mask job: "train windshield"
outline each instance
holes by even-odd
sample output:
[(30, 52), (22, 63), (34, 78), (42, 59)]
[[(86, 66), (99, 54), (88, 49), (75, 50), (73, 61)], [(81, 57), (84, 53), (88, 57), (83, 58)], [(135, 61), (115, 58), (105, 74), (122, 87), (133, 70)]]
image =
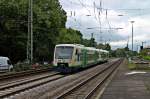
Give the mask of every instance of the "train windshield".
[(60, 47), (56, 47), (55, 54), (55, 58), (58, 59), (71, 59), (72, 58), (73, 48), (74, 47), (64, 46), (58, 46)]

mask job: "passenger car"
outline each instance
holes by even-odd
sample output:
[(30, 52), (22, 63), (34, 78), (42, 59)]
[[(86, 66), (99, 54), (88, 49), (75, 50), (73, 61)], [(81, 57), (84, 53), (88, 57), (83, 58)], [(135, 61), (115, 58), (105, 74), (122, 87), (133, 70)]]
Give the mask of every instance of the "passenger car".
[(76, 44), (59, 44), (55, 46), (54, 57), (53, 65), (55, 68), (56, 66), (58, 70), (62, 72), (71, 72), (75, 70), (80, 70), (78, 69), (84, 68), (97, 64), (101, 62), (107, 61), (107, 60), (109, 56), (109, 52), (105, 50), (93, 48), (94, 47), (85, 47), (84, 45)]

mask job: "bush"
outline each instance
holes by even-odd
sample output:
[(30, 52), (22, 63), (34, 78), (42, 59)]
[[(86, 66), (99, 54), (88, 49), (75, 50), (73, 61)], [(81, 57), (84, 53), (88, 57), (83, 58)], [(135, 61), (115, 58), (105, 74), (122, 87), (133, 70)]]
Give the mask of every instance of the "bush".
[(20, 71), (24, 71), (32, 69), (31, 65), (27, 64), (18, 64), (14, 65), (14, 71), (18, 71), (16, 72)]

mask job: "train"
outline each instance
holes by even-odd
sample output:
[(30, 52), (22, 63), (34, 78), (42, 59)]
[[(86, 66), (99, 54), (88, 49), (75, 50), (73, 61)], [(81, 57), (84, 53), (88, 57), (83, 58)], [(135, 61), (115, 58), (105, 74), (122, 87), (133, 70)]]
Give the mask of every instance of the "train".
[(93, 47), (85, 47), (84, 45), (78, 44), (59, 44), (55, 46), (54, 55), (53, 65), (56, 70), (63, 73), (68, 73), (76, 71), (89, 67), (93, 66), (99, 63), (106, 62), (108, 60), (109, 56), (109, 51), (104, 50), (100, 49), (97, 49)]

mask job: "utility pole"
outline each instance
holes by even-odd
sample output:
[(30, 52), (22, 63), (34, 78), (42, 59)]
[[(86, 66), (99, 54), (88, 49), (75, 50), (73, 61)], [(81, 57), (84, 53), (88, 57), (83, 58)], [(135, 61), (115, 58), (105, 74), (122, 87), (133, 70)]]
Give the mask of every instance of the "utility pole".
[(102, 27), (101, 17), (102, 9), (102, 0), (99, 0), (100, 6), (100, 7), (98, 15), (99, 22), (100, 32), (99, 30), (100, 34), (100, 42), (103, 43), (102, 36), (102, 29), (101, 31)]
[(136, 21), (131, 21), (132, 27), (132, 52), (133, 50), (133, 31), (134, 33), (133, 28), (133, 23)]
[(27, 47), (26, 51), (27, 50), (26, 56), (27, 60), (27, 63), (29, 63), (29, 45), (30, 37), (29, 32), (30, 34), (30, 30), (29, 25), (30, 27), (29, 20), (29, 7), (28, 10), (28, 27), (27, 40), (27, 44), (26, 49)]
[(30, 11), (31, 16), (30, 18), (31, 22), (30, 26), (31, 28), (31, 65), (33, 62), (33, 0), (30, 0), (31, 4), (31, 8), (30, 6), (31, 12)]
[(94, 37), (93, 35), (95, 34), (91, 33), (91, 38), (95, 38)]
[(91, 46), (94, 47), (94, 33), (91, 33)]
[(28, 3), (29, 1), (28, 14), (28, 32), (27, 45), (27, 61), (30, 62), (31, 65), (33, 62), (33, 0), (29, 0)]
[(129, 48), (129, 38), (128, 36), (127, 44), (127, 48)]

